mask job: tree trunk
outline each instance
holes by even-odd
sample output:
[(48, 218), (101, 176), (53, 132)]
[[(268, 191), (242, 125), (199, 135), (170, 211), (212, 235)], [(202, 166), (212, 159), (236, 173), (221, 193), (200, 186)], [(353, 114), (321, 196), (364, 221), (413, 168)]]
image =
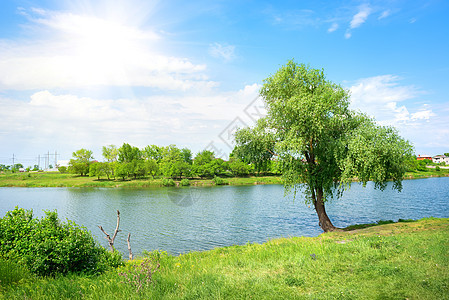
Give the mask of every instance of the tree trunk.
[(319, 220), (319, 224), (321, 228), (322, 228), (324, 232), (328, 232), (336, 230), (337, 228), (333, 225), (326, 212), (325, 207), (323, 200), (323, 192), (321, 188), (316, 188), (316, 194), (315, 192), (312, 196), (314, 201), (314, 206), (318, 216)]

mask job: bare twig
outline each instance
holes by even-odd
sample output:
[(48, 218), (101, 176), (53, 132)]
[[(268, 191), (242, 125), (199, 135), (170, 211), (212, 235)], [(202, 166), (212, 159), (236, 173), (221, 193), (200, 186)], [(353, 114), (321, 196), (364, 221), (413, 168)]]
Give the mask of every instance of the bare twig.
[(117, 211), (117, 224), (113, 237), (111, 238), (109, 234), (106, 233), (102, 226), (98, 226), (99, 228), (106, 236), (105, 238), (108, 240), (109, 246), (111, 251), (113, 251), (115, 250), (114, 246), (114, 242), (118, 232), (120, 231), (119, 229), (120, 217), (120, 213), (118, 209)]
[(128, 236), (127, 240), (129, 253), (129, 259), (131, 260), (133, 259), (133, 255), (131, 250), (130, 241), (130, 237), (131, 233), (129, 233)]
[(114, 241), (118, 232), (120, 231), (119, 229), (120, 217), (120, 213), (118, 209), (117, 212), (117, 225), (113, 236), (112, 241)]

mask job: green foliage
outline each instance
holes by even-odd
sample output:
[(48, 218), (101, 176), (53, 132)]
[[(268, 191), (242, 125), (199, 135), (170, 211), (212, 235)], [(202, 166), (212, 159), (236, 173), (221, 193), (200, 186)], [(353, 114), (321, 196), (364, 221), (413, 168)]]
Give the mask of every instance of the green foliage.
[(143, 151), (142, 151), (145, 158), (150, 160), (150, 159), (154, 160), (158, 163), (161, 161), (164, 155), (164, 147), (162, 147), (155, 145), (148, 145), (150, 146), (146, 146)]
[(8, 212), (0, 221), (0, 256), (24, 263), (30, 271), (36, 274), (45, 276), (50, 275), (73, 273), (87, 273), (91, 274), (104, 271), (109, 266), (118, 266), (121, 262), (121, 258), (115, 254), (108, 252), (96, 243), (90, 232), (70, 221), (63, 222), (59, 220), (56, 212), (45, 211), (45, 217), (40, 219), (34, 218), (31, 210), (25, 210), (17, 207), (12, 211)]
[(437, 167), (436, 165), (435, 170), (439, 172), (440, 170), (441, 172), (441, 169), (438, 165)]
[(230, 159), (229, 167), (233, 174), (239, 176), (244, 176), (248, 175), (251, 171), (252, 170), (252, 166), (251, 165), (246, 163), (239, 159), (231, 158), (233, 159)]
[(192, 154), (191, 150), (187, 148), (183, 148), (182, 150), (181, 148), (181, 153), (183, 161), (189, 164), (192, 164)]
[(155, 159), (149, 159), (145, 160), (145, 166), (146, 172), (151, 175), (153, 179), (159, 172), (159, 166), (156, 161)]
[(125, 142), (118, 150), (118, 162), (122, 165), (122, 169), (119, 170), (120, 175), (116, 175), (124, 178), (124, 173), (126, 172), (128, 176), (134, 175), (134, 178), (141, 177), (146, 175), (146, 168), (142, 153), (138, 148), (130, 145)]
[(406, 162), (412, 155), (412, 148), (408, 141), (401, 138), (393, 128), (377, 126), (371, 121), (366, 120), (351, 132), (344, 144), (346, 148), (339, 159), (339, 168), (344, 171), (341, 174), (341, 181), (348, 184), (356, 177), (365, 184), (368, 180), (373, 180), (376, 188), (385, 189), (388, 179), (393, 181), (393, 188), (401, 190), (403, 176), (406, 170)]
[(162, 185), (165, 186), (169, 187), (170, 186), (175, 186), (175, 183), (173, 179), (170, 178), (166, 179), (168, 178), (163, 178), (162, 181)]
[(213, 179), (214, 184), (217, 185), (225, 185), (227, 184), (226, 180), (217, 176), (216, 175)]
[(115, 162), (117, 161), (117, 157), (119, 152), (116, 146), (114, 145), (111, 145), (107, 146), (103, 146), (102, 149), (102, 154), (105, 159), (109, 162)]
[(105, 175), (101, 166), (101, 163), (99, 162), (94, 162), (90, 164), (89, 171), (89, 176), (94, 177), (98, 177), (96, 178), (100, 179), (100, 176)]
[(63, 166), (59, 166), (61, 167), (58, 167), (58, 170), (59, 172), (65, 174), (63, 173), (67, 173), (67, 167)]
[(114, 172), (115, 176), (120, 177), (124, 180), (128, 176), (131, 171), (131, 167), (133, 167), (128, 163), (117, 163), (114, 168)]
[(99, 178), (106, 175), (109, 181), (111, 175), (113, 175), (113, 169), (112, 164), (115, 164), (112, 162), (94, 162), (90, 164), (89, 173), (90, 177), (97, 177), (98, 180)]
[(426, 165), (431, 165), (433, 163), (432, 160), (428, 159), (422, 159), (424, 160), (419, 160), (421, 161)]
[(190, 181), (186, 178), (185, 178), (181, 180), (180, 183), (181, 186), (188, 186), (190, 185)]
[(268, 171), (269, 165), (274, 152), (275, 140), (271, 132), (266, 130), (268, 126), (265, 119), (260, 119), (254, 128), (243, 128), (238, 130), (235, 134), (235, 139), (236, 145), (233, 151), (234, 156), (249, 164), (253, 164), (257, 173)]
[(180, 178), (183, 176), (189, 176), (191, 172), (190, 170), (191, 168), (190, 164), (183, 159), (185, 158), (182, 151), (174, 145), (170, 145), (161, 149), (161, 152), (160, 169), (163, 176), (173, 178)]
[(202, 177), (212, 177), (224, 173), (226, 169), (228, 169), (225, 162), (221, 158), (216, 159), (214, 152), (208, 150), (204, 150), (196, 154), (193, 164), (194, 171), (198, 176)]
[(70, 160), (69, 165), (69, 172), (76, 174), (81, 174), (79, 175), (84, 176), (88, 174), (91, 161), (93, 159), (92, 152), (92, 151), (83, 148), (81, 149), (76, 151), (72, 153), (73, 158)]
[(124, 143), (118, 150), (118, 161), (121, 163), (125, 162), (128, 163), (137, 160), (141, 160), (142, 158), (142, 154), (139, 148), (130, 145), (126, 143)]
[[(388, 180), (393, 180), (393, 187), (400, 190), (402, 178), (405, 172), (404, 163), (412, 154), (412, 146), (398, 135), (394, 129), (378, 126), (370, 118), (349, 109), (349, 92), (342, 87), (326, 79), (323, 70), (313, 69), (308, 66), (290, 61), (274, 74), (265, 80), (260, 92), (264, 100), (268, 116), (259, 120), (254, 128), (241, 130), (236, 134), (237, 150), (246, 147), (253, 148), (260, 153), (270, 148), (271, 142), (279, 160), (285, 185), (287, 191), (296, 191), (299, 185), (303, 185), (307, 203), (313, 203), (318, 215), (321, 227), (326, 231), (335, 229), (324, 210), (324, 203), (335, 196), (340, 197), (346, 186), (351, 184), (355, 177), (365, 183), (369, 180), (374, 180), (376, 188), (384, 189)], [(260, 144), (265, 146), (255, 147)]]
[(215, 159), (215, 155), (214, 152), (208, 150), (205, 150), (198, 152), (194, 160), (195, 165), (202, 166), (200, 165), (205, 165), (211, 162)]

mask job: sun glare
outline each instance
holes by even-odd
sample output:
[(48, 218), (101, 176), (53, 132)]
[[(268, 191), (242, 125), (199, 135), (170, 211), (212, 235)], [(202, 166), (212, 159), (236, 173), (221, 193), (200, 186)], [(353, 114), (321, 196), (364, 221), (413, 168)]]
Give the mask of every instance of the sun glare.
[(148, 24), (144, 22), (142, 14), (133, 19), (133, 15), (141, 2), (133, 1), (98, 2), (95, 7), (87, 6), (80, 0), (78, 8), (69, 13), (64, 11), (56, 12), (37, 10), (32, 10), (37, 18), (32, 18), (36, 23), (44, 26), (46, 30), (50, 29), (51, 35), (45, 38), (55, 41), (54, 53), (46, 53), (54, 58), (58, 57), (59, 66), (51, 67), (61, 73), (61, 80), (70, 81), (87, 84), (98, 84), (102, 85), (115, 84), (121, 85), (126, 84), (140, 66), (139, 65), (157, 52), (157, 46), (155, 42), (159, 39), (159, 35), (148, 29)]

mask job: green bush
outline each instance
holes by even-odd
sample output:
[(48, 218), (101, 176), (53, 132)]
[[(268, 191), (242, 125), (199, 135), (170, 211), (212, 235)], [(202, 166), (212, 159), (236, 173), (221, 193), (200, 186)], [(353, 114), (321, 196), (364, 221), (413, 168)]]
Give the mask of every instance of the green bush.
[(190, 185), (190, 181), (189, 180), (185, 178), (186, 179), (182, 179), (180, 182), (181, 186), (189, 186)]
[(214, 184), (217, 185), (226, 185), (227, 183), (224, 179), (217, 176), (216, 175), (213, 179)]
[(17, 207), (12, 211), (8, 212), (0, 221), (0, 256), (10, 260), (15, 260), (26, 265), (30, 271), (36, 274), (45, 276), (50, 275), (73, 273), (81, 273), (92, 274), (102, 272), (111, 266), (118, 266), (121, 262), (121, 257), (119, 253), (110, 253), (104, 248), (97, 244), (90, 232), (71, 221), (63, 222), (59, 220), (56, 212), (46, 211), (45, 216), (40, 219), (34, 218), (31, 210), (25, 210)]
[(58, 171), (61, 173), (67, 173), (67, 167), (63, 166), (59, 166), (61, 167), (58, 167)]
[(165, 178), (163, 179), (162, 180), (162, 185), (165, 186), (175, 186), (175, 184), (174, 180), (170, 178), (170, 179)]
[(435, 169), (437, 171), (441, 171), (440, 167), (438, 166), (436, 166)]

